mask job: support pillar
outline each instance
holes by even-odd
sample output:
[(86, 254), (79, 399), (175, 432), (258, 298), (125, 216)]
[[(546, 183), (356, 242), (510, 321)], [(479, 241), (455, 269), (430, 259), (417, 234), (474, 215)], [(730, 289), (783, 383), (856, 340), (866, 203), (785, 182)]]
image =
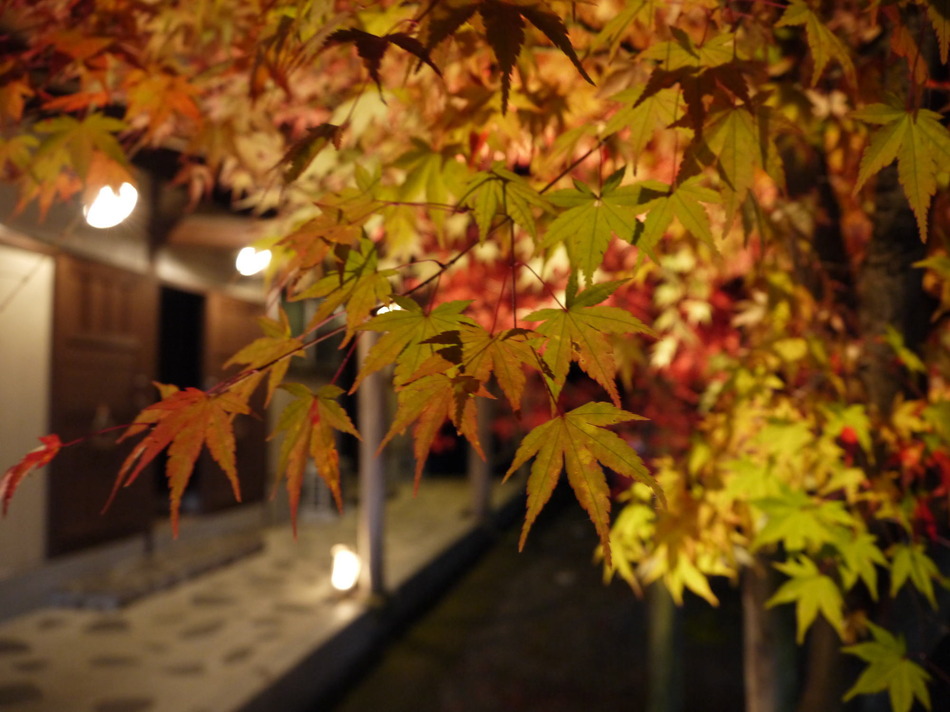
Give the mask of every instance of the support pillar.
[[(359, 448), (358, 476), (359, 480), (359, 494), (357, 548), (362, 561), (360, 588), (370, 596), (381, 596), (385, 594), (384, 549), (385, 476), (383, 459), (376, 454), (384, 433), (386, 407), (381, 375), (378, 371), (364, 379), (358, 391), (358, 429), (362, 437)], [(364, 332), (359, 337), (358, 349), (359, 363), (363, 364), (370, 349), (376, 340), (376, 332)]]

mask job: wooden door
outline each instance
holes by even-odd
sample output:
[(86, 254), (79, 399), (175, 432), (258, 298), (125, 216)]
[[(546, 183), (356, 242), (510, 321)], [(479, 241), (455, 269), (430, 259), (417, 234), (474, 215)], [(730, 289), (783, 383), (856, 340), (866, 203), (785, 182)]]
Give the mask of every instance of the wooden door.
[(92, 432), (129, 423), (140, 409), (156, 398), (151, 382), (155, 378), (158, 301), (157, 283), (149, 277), (60, 255), (56, 263), (51, 398), (51, 428), (64, 442), (86, 437), (81, 444), (64, 449), (51, 465), (48, 516), (48, 554), (54, 556), (142, 531), (148, 527), (152, 517), (152, 473), (143, 474), (133, 486), (123, 489), (107, 513), (101, 514), (123, 460), (132, 444), (116, 444), (120, 431), (94, 436)]
[[(238, 368), (224, 369), (223, 364), (241, 348), (262, 335), (257, 320), (264, 312), (260, 305), (238, 300), (218, 292), (208, 292), (205, 305), (204, 362), (205, 386), (209, 387), (226, 376), (237, 372)], [(267, 434), (262, 395), (260, 388), (252, 402), (253, 416), (236, 416), (234, 423), (237, 469), (241, 488), (242, 502), (262, 501), (267, 487), (267, 461), (266, 438)], [(236, 504), (230, 484), (224, 474), (206, 455), (202, 467), (202, 475), (198, 484), (202, 511), (216, 511)]]

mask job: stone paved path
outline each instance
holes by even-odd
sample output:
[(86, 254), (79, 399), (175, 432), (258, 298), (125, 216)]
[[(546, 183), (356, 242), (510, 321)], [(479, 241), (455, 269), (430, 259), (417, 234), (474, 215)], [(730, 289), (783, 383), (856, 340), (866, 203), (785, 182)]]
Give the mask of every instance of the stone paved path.
[[(266, 531), (263, 552), (165, 591), (153, 594), (114, 612), (44, 608), (0, 624), (0, 712), (229, 712), (244, 709), (324, 644), (347, 631), (368, 612), (366, 603), (356, 598), (340, 598), (329, 587), (330, 546), (337, 542), (354, 543), (355, 511), (340, 518), (303, 524), (296, 543), (287, 525)], [(390, 584), (395, 588), (424, 568), (452, 542), (464, 537), (474, 526), (469, 510), (469, 485), (463, 480), (429, 480), (414, 499), (408, 486), (387, 502), (387, 567)], [(510, 497), (517, 485), (505, 485), (498, 498)]]

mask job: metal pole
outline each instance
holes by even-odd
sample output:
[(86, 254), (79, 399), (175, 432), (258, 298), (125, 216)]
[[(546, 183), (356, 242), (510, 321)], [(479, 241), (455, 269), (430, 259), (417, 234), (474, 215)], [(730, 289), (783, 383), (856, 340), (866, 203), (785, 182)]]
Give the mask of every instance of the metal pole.
[[(381, 375), (377, 372), (364, 379), (358, 391), (358, 429), (362, 437), (359, 450), (359, 497), (357, 546), (362, 562), (360, 587), (371, 596), (381, 596), (385, 593), (384, 574), (384, 527), (385, 475), (382, 458), (377, 456), (376, 452), (384, 435), (385, 395), (382, 386)], [(377, 336), (375, 332), (364, 332), (359, 336), (358, 351), (359, 361), (362, 366)]]

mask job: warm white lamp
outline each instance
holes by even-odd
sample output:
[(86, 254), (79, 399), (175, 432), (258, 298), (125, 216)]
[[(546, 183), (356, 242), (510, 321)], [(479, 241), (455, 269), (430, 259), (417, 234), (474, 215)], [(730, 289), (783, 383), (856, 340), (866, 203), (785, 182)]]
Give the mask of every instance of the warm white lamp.
[(347, 592), (353, 589), (359, 581), (361, 562), (357, 553), (347, 546), (342, 544), (338, 544), (331, 547), (332, 561), (330, 585), (339, 592)]
[(237, 271), (244, 276), (251, 276), (260, 272), (265, 269), (270, 263), (272, 256), (271, 250), (264, 250), (258, 251), (253, 247), (249, 246), (241, 249), (237, 256), (235, 264)]
[(84, 215), (87, 222), (90, 226), (101, 229), (113, 227), (123, 221), (130, 215), (136, 204), (138, 195), (136, 188), (128, 182), (123, 182), (118, 192), (109, 186), (105, 186), (101, 188), (91, 204), (84, 207)]

